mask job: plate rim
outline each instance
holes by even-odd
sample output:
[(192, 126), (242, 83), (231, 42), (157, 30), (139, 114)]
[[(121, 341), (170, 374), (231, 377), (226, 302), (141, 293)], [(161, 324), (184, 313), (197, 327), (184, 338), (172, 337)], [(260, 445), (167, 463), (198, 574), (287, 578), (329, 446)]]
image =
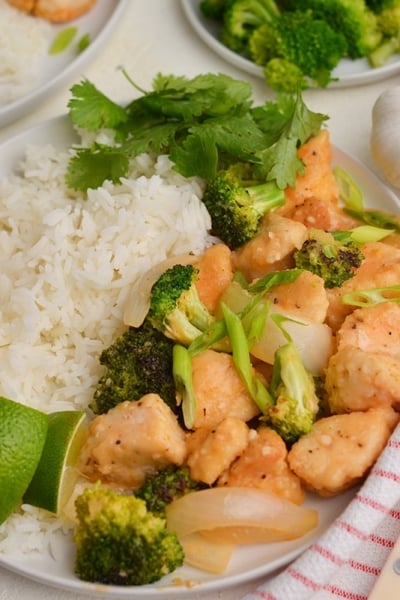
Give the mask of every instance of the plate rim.
[[(79, 54), (71, 61), (54, 77), (48, 80), (42, 85), (35, 87), (24, 95), (14, 101), (0, 106), (0, 127), (9, 125), (26, 114), (30, 110), (34, 108), (39, 104), (43, 97), (54, 93), (63, 83), (68, 81), (73, 75), (76, 70), (82, 69), (93, 57), (110, 35), (118, 22), (129, 3), (129, 0), (111, 0), (115, 4), (110, 17), (103, 27), (85, 50)], [(71, 26), (75, 21), (71, 21), (64, 26)], [(53, 24), (59, 26), (63, 24)]]
[[(182, 9), (188, 21), (194, 30), (207, 46), (212, 49), (222, 58), (229, 63), (248, 73), (257, 77), (257, 78), (264, 79), (262, 68), (246, 58), (236, 53), (221, 43), (209, 30), (204, 24), (205, 18), (202, 18), (199, 12), (199, 5), (201, 0), (180, 0)], [(313, 86), (309, 89), (327, 89), (351, 87), (355, 87), (359, 85), (364, 85), (391, 77), (400, 71), (400, 53), (391, 61), (380, 67), (374, 69), (368, 68), (364, 71), (358, 73), (340, 74), (340, 63), (332, 72), (333, 76), (341, 77), (339, 79), (330, 83), (324, 88)], [(354, 60), (344, 58), (341, 62), (342, 65), (355, 63)], [(366, 59), (359, 59), (359, 61), (366, 62)]]

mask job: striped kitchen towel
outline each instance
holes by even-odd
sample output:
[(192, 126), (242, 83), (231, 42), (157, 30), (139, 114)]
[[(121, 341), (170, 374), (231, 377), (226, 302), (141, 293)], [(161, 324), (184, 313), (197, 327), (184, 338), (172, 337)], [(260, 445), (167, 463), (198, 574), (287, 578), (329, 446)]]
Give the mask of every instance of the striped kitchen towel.
[(298, 558), (277, 576), (267, 581), (253, 592), (244, 596), (241, 600), (367, 600), (378, 576), (400, 532), (400, 424), (392, 435), (384, 451), (379, 458), (366, 481), (344, 511), (323, 535)]

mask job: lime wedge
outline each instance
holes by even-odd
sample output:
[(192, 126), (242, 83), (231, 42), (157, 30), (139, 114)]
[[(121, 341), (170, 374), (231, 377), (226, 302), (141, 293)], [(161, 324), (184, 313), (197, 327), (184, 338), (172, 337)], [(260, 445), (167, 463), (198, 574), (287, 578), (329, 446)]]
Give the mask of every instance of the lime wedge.
[(0, 396), (0, 523), (4, 522), (17, 506), (21, 500), (36, 470), (45, 442), (48, 425), (47, 415), (37, 410), (6, 398)]
[(55, 514), (59, 515), (72, 492), (79, 474), (76, 464), (79, 453), (87, 427), (86, 417), (84, 411), (59, 411), (48, 415), (48, 429), (45, 443), (39, 463), (31, 481), (23, 497), (24, 502), (43, 509)]

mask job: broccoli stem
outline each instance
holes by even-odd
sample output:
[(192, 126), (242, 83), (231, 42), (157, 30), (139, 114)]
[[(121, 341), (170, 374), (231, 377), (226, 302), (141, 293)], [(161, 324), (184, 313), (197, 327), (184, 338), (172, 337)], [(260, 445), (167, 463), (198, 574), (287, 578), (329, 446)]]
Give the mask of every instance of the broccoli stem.
[(264, 415), (268, 407), (273, 405), (273, 399), (259, 377), (255, 373), (251, 362), (248, 341), (243, 324), (239, 316), (235, 313), (226, 305), (222, 302), (221, 306), (231, 344), (233, 360), (237, 370), (250, 395)]

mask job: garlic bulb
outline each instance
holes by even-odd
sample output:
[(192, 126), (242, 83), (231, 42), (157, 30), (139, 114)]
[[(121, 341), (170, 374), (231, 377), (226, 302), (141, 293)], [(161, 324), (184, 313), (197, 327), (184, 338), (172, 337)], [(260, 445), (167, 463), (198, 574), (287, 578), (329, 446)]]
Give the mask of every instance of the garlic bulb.
[(370, 142), (370, 146), (372, 158), (382, 171), (389, 183), (396, 187), (400, 188), (400, 86), (396, 86), (386, 90), (379, 96), (374, 105), (372, 111), (372, 124)]

